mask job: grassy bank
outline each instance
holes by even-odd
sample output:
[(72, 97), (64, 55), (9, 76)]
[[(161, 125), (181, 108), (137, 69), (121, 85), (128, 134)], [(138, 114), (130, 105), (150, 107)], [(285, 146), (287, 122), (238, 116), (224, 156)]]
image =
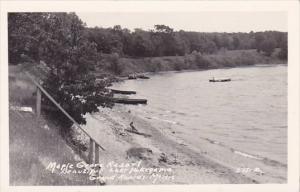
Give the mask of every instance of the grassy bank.
[[(96, 184), (90, 181), (86, 175), (70, 174), (59, 174), (59, 170), (52, 173), (46, 169), (50, 162), (65, 163), (75, 163), (81, 161), (81, 158), (75, 154), (73, 150), (60, 133), (60, 127), (43, 115), (39, 118), (37, 118), (34, 111), (35, 107), (35, 96), (36, 88), (24, 73), (22, 70), (21, 66), (9, 66), (9, 103), (10, 107), (9, 114), (9, 149), (10, 185), (85, 185)], [(33, 112), (27, 112), (17, 111), (12, 108), (19, 106), (32, 107)]]
[[(272, 64), (287, 63), (287, 61), (278, 59), (278, 55), (279, 49), (275, 50), (273, 54), (269, 57), (252, 49), (253, 50), (238, 50), (228, 51), (224, 50), (214, 54), (203, 54), (195, 52), (191, 54), (183, 56), (174, 56), (156, 57), (134, 58), (112, 58), (111, 55), (104, 55), (102, 59), (99, 63), (99, 67), (103, 70), (103, 66), (106, 66), (108, 70), (113, 71), (113, 69), (122, 76), (125, 76), (137, 72), (137, 73), (150, 72), (168, 71), (193, 70), (198, 70), (231, 67), (245, 66), (257, 64)], [(113, 65), (115, 67), (110, 67)]]

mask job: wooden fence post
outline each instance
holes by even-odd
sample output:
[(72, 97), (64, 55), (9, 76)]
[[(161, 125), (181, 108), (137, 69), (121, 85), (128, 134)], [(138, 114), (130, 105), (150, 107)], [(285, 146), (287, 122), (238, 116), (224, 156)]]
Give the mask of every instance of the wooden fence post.
[(92, 164), (93, 162), (93, 158), (94, 146), (94, 142), (92, 138), (90, 138), (89, 154), (88, 157), (89, 163)]
[[(40, 117), (41, 113), (41, 103), (42, 93), (44, 93), (47, 98), (51, 101), (52, 101), (55, 106), (57, 107), (79, 128), (88, 136), (90, 137), (90, 142), (88, 158), (89, 163), (93, 164), (94, 158), (95, 158), (95, 162), (98, 163), (99, 163), (99, 148), (100, 148), (104, 151), (106, 150), (99, 144), (94, 140), (93, 140), (91, 135), (86, 131), (69, 115), (60, 105), (45, 89), (41, 86), (39, 82), (38, 82), (27, 72), (25, 72), (26, 74), (33, 82), (37, 87), (36, 105), (36, 109), (37, 117)], [(95, 151), (94, 153), (94, 149), (95, 147)]]
[(99, 162), (99, 146), (96, 142), (95, 144), (95, 164), (98, 164)]
[(37, 87), (37, 91), (36, 102), (36, 109), (37, 117), (40, 117), (41, 111), (41, 91), (39, 87)]

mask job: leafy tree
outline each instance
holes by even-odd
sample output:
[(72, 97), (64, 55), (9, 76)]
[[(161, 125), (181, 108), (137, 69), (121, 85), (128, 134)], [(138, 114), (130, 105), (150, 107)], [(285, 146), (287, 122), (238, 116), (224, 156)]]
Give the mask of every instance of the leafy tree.
[(155, 25), (154, 27), (155, 29), (153, 34), (152, 35), (153, 42), (155, 43), (155, 47), (158, 55), (162, 56), (166, 56), (177, 55), (178, 53), (178, 44), (176, 40), (174, 30), (168, 26), (164, 25)]
[(195, 56), (195, 59), (197, 63), (197, 66), (202, 69), (207, 69), (209, 66), (209, 61), (203, 57), (204, 56), (200, 53), (196, 53), (192, 54)]
[(259, 33), (255, 33), (255, 45), (258, 53), (259, 52), (262, 50), (262, 42), (264, 41), (264, 37), (262, 32), (257, 32)]
[(29, 61), (38, 60), (39, 56), (39, 45), (44, 36), (44, 35), (40, 29), (40, 25), (44, 22), (44, 14), (36, 13), (8, 13), (8, 41), (9, 63), (12, 64), (17, 64), (25, 61)]
[(110, 58), (110, 69), (113, 73), (117, 75), (121, 74), (122, 70), (122, 69), (119, 62), (119, 57), (118, 53), (113, 53), (112, 55), (111, 53), (109, 60)]
[(173, 33), (174, 30), (168, 26), (164, 25), (155, 25), (154, 28), (155, 28), (155, 32), (160, 33), (166, 33), (170, 34)]
[(121, 34), (119, 30), (118, 32), (118, 28), (111, 29), (111, 28), (106, 29), (102, 28), (96, 28), (90, 28), (86, 29), (86, 37), (89, 41), (94, 43), (96, 44), (97, 52), (102, 53), (109, 54), (115, 52), (116, 52), (121, 55), (123, 54), (123, 48), (122, 37), (119, 35)]
[(288, 58), (288, 48), (287, 35), (284, 35), (283, 37), (282, 35), (279, 41), (279, 45), (280, 49), (279, 56), (280, 59), (284, 59), (284, 60)]
[(234, 49), (239, 49), (240, 45), (240, 41), (238, 37), (236, 36), (234, 36), (233, 39), (233, 45)]
[(260, 46), (261, 51), (263, 51), (264, 52), (266, 56), (271, 56), (271, 55), (276, 47), (276, 42), (272, 39), (265, 39), (261, 44), (261, 48)]
[[(50, 72), (45, 81), (45, 86), (61, 104), (75, 119), (79, 123), (86, 123), (84, 116), (86, 113), (97, 112), (99, 106), (111, 106), (111, 104), (107, 98), (111, 95), (105, 87), (110, 83), (103, 80), (101, 83), (96, 84), (96, 78), (91, 72), (96, 65), (97, 59), (97, 54), (96, 45), (88, 41), (87, 40), (84, 35), (84, 26), (81, 20), (73, 13), (52, 13), (48, 15), (46, 24), (45, 31), (49, 36), (42, 44), (42, 60), (46, 62), (50, 68)], [(58, 113), (52, 113), (50, 114), (57, 118), (62, 118), (60, 122), (70, 122), (62, 119), (66, 116)], [(44, 100), (44, 102), (50, 105), (49, 100)], [(54, 78), (56, 83), (52, 83)]]
[[(31, 58), (37, 61), (43, 60), (46, 63), (48, 71), (47, 75), (43, 79), (43, 86), (78, 123), (86, 124), (84, 116), (86, 113), (97, 112), (99, 106), (110, 107), (112, 104), (109, 98), (111, 95), (106, 88), (111, 83), (105, 79), (96, 84), (96, 79), (92, 72), (98, 59), (98, 55), (95, 43), (89, 42), (85, 36), (84, 25), (80, 19), (73, 13), (35, 13), (33, 18), (32, 13), (27, 14), (17, 13), (10, 13), (13, 19), (9, 21), (9, 26), (14, 29), (14, 35), (18, 36), (22, 36), (23, 26), (14, 26), (18, 23), (23, 23), (21, 21), (30, 19), (26, 25), (31, 26), (35, 26), (35, 32), (27, 33), (30, 38), (39, 40), (37, 47), (33, 47), (29, 51), (31, 54), (31, 50), (39, 52)], [(64, 132), (68, 132), (71, 122), (60, 112), (49, 110), (45, 110), (49, 115), (63, 124)], [(53, 104), (44, 96), (42, 102), (45, 106), (53, 106)], [(19, 46), (22, 51), (28, 41), (26, 40)]]
[(151, 56), (154, 54), (154, 44), (151, 40), (151, 34), (145, 31), (139, 29), (135, 29), (135, 31), (132, 35), (133, 38), (132, 43), (132, 52), (134, 55), (139, 57), (144, 56), (144, 57)]

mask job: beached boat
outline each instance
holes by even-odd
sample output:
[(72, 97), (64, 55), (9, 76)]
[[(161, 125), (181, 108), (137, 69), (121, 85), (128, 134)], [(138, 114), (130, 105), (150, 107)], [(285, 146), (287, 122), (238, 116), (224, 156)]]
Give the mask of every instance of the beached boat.
[(143, 74), (137, 75), (138, 78), (143, 79), (150, 79), (150, 77), (143, 75), (145, 74)]
[(143, 74), (130, 74), (129, 76), (128, 74), (128, 79), (138, 79), (136, 78), (145, 79), (151, 79), (149, 77)]
[(111, 93), (120, 94), (126, 94), (124, 95), (136, 94), (136, 91), (127, 91), (123, 90), (109, 89), (113, 92)]
[(128, 75), (128, 79), (137, 79), (137, 76), (133, 74), (132, 75)]
[(136, 99), (120, 98), (113, 98), (113, 102), (117, 103), (126, 104), (147, 104), (147, 99)]
[(229, 78), (227, 79), (210, 79), (209, 82), (227, 82), (232, 80)]

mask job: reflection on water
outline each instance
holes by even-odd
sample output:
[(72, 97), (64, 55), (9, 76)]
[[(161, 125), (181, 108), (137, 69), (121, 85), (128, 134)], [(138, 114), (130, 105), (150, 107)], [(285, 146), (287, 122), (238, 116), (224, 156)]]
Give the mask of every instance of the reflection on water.
[[(148, 80), (130, 80), (114, 85), (114, 88), (125, 90), (132, 90), (137, 91), (137, 95), (132, 96), (138, 98), (148, 98), (148, 105), (136, 106), (130, 106), (130, 108), (140, 115), (152, 120), (168, 122), (173, 129), (182, 133), (182, 139), (189, 138), (188, 142), (196, 146), (199, 138), (207, 138), (234, 149), (244, 151), (248, 153), (262, 157), (266, 157), (280, 162), (286, 165), (287, 149), (287, 67), (282, 65), (267, 67), (262, 66), (226, 69), (221, 69), (193, 72), (167, 73), (154, 75)], [(232, 78), (231, 82), (216, 83), (208, 82), (211, 77), (220, 78)]]

